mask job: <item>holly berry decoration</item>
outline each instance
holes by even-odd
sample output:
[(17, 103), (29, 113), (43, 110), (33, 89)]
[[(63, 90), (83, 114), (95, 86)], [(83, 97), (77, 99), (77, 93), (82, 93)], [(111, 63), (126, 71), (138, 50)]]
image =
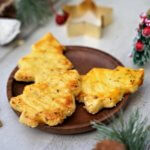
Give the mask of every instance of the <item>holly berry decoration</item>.
[(142, 52), (144, 49), (144, 45), (141, 41), (137, 41), (135, 45), (135, 48), (137, 52)]
[(150, 37), (150, 27), (145, 27), (142, 31), (142, 35), (145, 37)]
[(148, 11), (146, 15), (146, 13), (144, 13), (140, 16), (141, 20), (137, 31), (138, 32), (137, 37), (135, 37), (134, 41), (134, 45), (132, 53), (132, 56), (134, 64), (141, 66), (148, 62), (150, 59), (150, 11)]
[(64, 11), (61, 13), (56, 14), (55, 20), (58, 25), (63, 25), (67, 20), (69, 16), (67, 12)]

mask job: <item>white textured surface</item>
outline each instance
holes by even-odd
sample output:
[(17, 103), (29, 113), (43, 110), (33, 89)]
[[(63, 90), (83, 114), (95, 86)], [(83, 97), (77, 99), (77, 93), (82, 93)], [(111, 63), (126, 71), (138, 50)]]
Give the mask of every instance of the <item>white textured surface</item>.
[[(65, 27), (56, 26), (54, 22), (54, 17), (49, 24), (41, 28), (37, 31), (28, 39), (24, 45), (15, 49), (8, 47), (1, 47), (0, 50), (0, 118), (4, 125), (0, 130), (0, 149), (3, 150), (67, 150), (91, 150), (96, 141), (96, 132), (92, 132), (83, 134), (66, 136), (50, 134), (47, 134), (35, 129), (31, 129), (20, 124), (17, 117), (10, 108), (10, 107), (7, 101), (6, 92), (6, 83), (9, 75), (12, 70), (16, 65), (19, 58), (28, 53), (31, 45), (33, 43), (41, 37), (41, 36), (49, 31), (53, 33), (57, 37), (61, 43), (69, 45), (83, 45), (101, 49), (111, 54), (119, 59), (125, 66), (129, 66), (134, 68), (137, 67), (133, 65), (131, 60), (128, 58), (128, 54), (132, 48), (132, 41), (135, 35), (135, 29), (138, 25), (139, 18), (139, 14), (149, 9), (149, 0), (100, 0), (101, 4), (114, 7), (114, 20), (113, 24), (108, 27), (104, 29), (104, 35), (102, 39), (98, 40), (90, 38), (85, 38), (81, 37), (69, 39), (66, 34)], [(138, 107), (144, 116), (148, 116), (150, 113), (150, 97), (150, 90), (149, 92), (150, 84), (150, 64), (145, 65), (145, 81), (143, 86), (136, 94), (132, 95), (129, 99), (129, 104), (126, 109), (125, 116), (127, 116), (133, 109)], [(99, 3), (99, 0), (96, 1)], [(150, 124), (150, 118), (149, 121)]]

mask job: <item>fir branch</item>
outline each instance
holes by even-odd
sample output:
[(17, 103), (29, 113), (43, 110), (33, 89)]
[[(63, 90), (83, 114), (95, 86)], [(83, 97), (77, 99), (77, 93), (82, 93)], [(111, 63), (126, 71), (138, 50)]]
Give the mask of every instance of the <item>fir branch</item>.
[(16, 0), (15, 3), (16, 10), (17, 14), (17, 18), (21, 21), (24, 26), (25, 24), (25, 26), (34, 24), (39, 25), (44, 24), (47, 20), (48, 22), (49, 17), (52, 13), (50, 9), (50, 5), (48, 1), (49, 0)]
[(117, 126), (109, 127), (104, 124), (99, 123), (99, 124), (94, 122), (92, 123), (94, 128), (96, 128), (98, 132), (98, 138), (101, 140), (106, 139), (115, 140), (120, 142), (126, 145), (127, 150), (146, 150), (146, 145), (147, 147), (148, 142), (150, 142), (150, 131), (149, 127), (146, 126), (147, 119), (146, 118), (142, 120), (141, 118), (142, 116), (140, 115), (138, 109), (137, 111), (131, 114), (128, 121), (125, 121), (123, 118), (122, 113), (119, 117), (119, 119), (115, 119), (114, 121), (118, 120), (116, 121), (119, 123), (119, 127)]
[(142, 54), (145, 52), (137, 52), (134, 48), (133, 55), (133, 60), (134, 64), (137, 64), (139, 66), (143, 66), (148, 60), (145, 61), (145, 60), (147, 57), (146, 55), (146, 57)]

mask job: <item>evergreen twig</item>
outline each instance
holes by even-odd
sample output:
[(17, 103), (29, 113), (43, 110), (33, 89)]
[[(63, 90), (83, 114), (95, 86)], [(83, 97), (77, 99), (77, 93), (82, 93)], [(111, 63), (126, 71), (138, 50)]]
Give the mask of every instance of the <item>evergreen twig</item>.
[(141, 118), (142, 116), (140, 115), (138, 110), (131, 114), (128, 121), (125, 121), (122, 116), (121, 114), (118, 119), (113, 120), (115, 121), (117, 120), (119, 127), (117, 126), (109, 127), (104, 124), (100, 123), (99, 124), (94, 122), (92, 123), (94, 128), (96, 128), (98, 132), (98, 138), (101, 140), (106, 139), (115, 140), (120, 142), (126, 145), (127, 150), (146, 150), (146, 145), (147, 147), (148, 142), (150, 142), (150, 130), (148, 126), (146, 126), (147, 119), (146, 118), (142, 120)]
[(50, 8), (50, 4), (48, 0), (15, 0), (15, 5), (17, 14), (16, 14), (18, 19), (22, 22), (23, 25), (28, 26), (34, 24), (39, 25), (43, 24), (47, 21), (48, 21), (49, 18), (52, 13)]

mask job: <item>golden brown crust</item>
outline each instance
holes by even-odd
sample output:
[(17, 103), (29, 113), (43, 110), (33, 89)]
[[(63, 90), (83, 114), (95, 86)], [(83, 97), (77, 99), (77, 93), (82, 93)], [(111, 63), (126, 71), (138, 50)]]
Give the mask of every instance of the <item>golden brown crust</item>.
[(110, 108), (116, 106), (117, 103), (122, 100), (122, 97), (126, 94), (135, 92), (138, 88), (138, 87), (142, 85), (144, 76), (144, 69), (139, 69), (137, 70), (126, 68), (120, 66), (113, 70), (99, 68), (95, 68), (88, 72), (86, 75), (82, 76), (81, 89), (81, 91), (78, 97), (79, 101), (84, 103), (85, 105), (86, 110), (90, 113), (94, 114), (96, 113), (103, 108)]
[(18, 81), (23, 81), (28, 82), (35, 81), (36, 75), (38, 75), (39, 71), (46, 70), (50, 71), (51, 70), (57, 70), (55, 71), (62, 70), (66, 71), (64, 70), (72, 69), (73, 67), (72, 63), (66, 58), (63, 54), (64, 47), (49, 33), (48, 33), (40, 40), (35, 44), (32, 47), (32, 51), (26, 56), (20, 59), (18, 63), (19, 70), (17, 71), (15, 75), (15, 79)]
[(18, 67), (19, 65), (19, 70), (17, 71), (15, 75), (15, 79), (18, 81), (26, 81), (26, 82), (30, 81), (34, 81), (36, 77), (37, 74), (38, 76), (39, 71), (46, 70), (50, 71), (50, 70), (54, 71), (55, 70), (64, 70), (64, 71), (72, 68), (73, 67), (71, 62), (64, 56), (61, 54), (56, 54), (49, 52), (44, 53), (46, 54), (36, 53), (38, 52), (34, 52), (22, 58), (19, 62)]
[(56, 92), (59, 88), (58, 86), (57, 89), (56, 89), (45, 83), (36, 83), (38, 84), (33, 84), (26, 86), (23, 92), (23, 94), (16, 97), (13, 97), (10, 102), (11, 106), (16, 110), (20, 112), (21, 112), (20, 121), (20, 122), (25, 124), (31, 127), (35, 127), (39, 125), (38, 124), (42, 123), (46, 124), (50, 126), (54, 126), (63, 122), (63, 121), (66, 117), (71, 115), (75, 110), (75, 101), (74, 96), (70, 93), (69, 89), (67, 92), (65, 89), (61, 89), (59, 93)]
[(57, 87), (61, 87), (58, 89), (60, 90), (64, 88), (67, 90), (68, 89), (72, 94), (76, 96), (77, 95), (78, 95), (81, 89), (80, 88), (80, 76), (77, 70), (69, 70), (65, 71), (61, 70), (57, 71), (51, 71), (45, 70), (47, 71), (42, 71), (37, 75), (35, 81), (36, 79), (36, 83), (46, 82), (47, 83), (54, 87), (56, 87), (57, 84)]
[(64, 49), (64, 46), (61, 45), (51, 33), (47, 33), (47, 34), (32, 46), (32, 51), (49, 51), (58, 53), (62, 54)]
[(19, 68), (15, 75), (15, 79), (18, 81), (24, 81), (28, 82), (33, 80), (35, 83), (25, 87), (23, 94), (20, 95), (11, 99), (10, 103), (13, 108), (21, 113), (20, 122), (25, 124), (31, 127), (35, 127), (42, 123), (46, 124), (50, 126), (54, 126), (63, 122), (66, 117), (71, 115), (75, 110), (75, 97), (80, 91), (80, 76), (76, 70), (69, 70), (73, 68), (72, 64), (63, 54), (64, 47), (61, 45), (59, 43), (51, 34), (46, 34), (42, 39), (32, 46), (32, 50), (31, 53), (21, 59), (18, 64)]

